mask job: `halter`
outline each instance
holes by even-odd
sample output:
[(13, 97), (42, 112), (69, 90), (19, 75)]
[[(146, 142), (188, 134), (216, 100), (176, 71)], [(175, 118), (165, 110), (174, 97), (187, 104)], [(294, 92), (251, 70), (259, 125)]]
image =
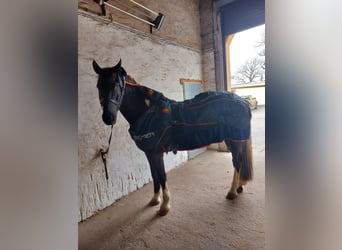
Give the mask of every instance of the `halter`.
[(122, 102), (125, 90), (126, 82), (125, 76), (122, 77), (125, 79), (121, 79), (120, 75), (118, 74), (117, 78), (119, 83), (120, 91), (121, 92), (119, 98), (116, 100), (112, 98), (105, 98), (101, 103), (102, 106), (104, 106), (103, 103), (107, 101), (113, 103), (116, 107), (117, 105), (117, 110), (119, 110)]
[[(121, 90), (121, 95), (119, 98), (119, 100), (115, 100), (111, 98), (107, 99), (104, 99), (105, 102), (106, 100), (112, 103), (116, 106), (117, 106), (117, 110), (119, 110), (122, 102), (125, 91), (126, 84), (131, 86), (136, 87), (141, 86), (135, 82), (134, 78), (129, 75), (127, 76), (127, 80), (125, 75), (122, 80), (119, 74), (117, 77), (119, 82), (119, 86)], [(108, 153), (110, 146), (112, 137), (113, 125), (111, 125), (111, 130), (108, 142), (108, 146), (106, 150), (102, 149), (100, 149), (101, 157), (104, 164), (105, 170), (106, 179), (108, 180), (108, 173), (106, 161), (106, 154)]]
[[(117, 106), (117, 110), (119, 110), (122, 102), (125, 91), (126, 81), (125, 77), (124, 75), (122, 80), (120, 76), (118, 73), (117, 79), (118, 77), (119, 85), (121, 92), (120, 96), (117, 101), (111, 98), (107, 99), (104, 99), (103, 102), (106, 101), (108, 101), (112, 103), (116, 106)], [(100, 151), (102, 160), (104, 164), (105, 170), (106, 179), (108, 180), (108, 173), (106, 161), (106, 154), (107, 154), (109, 150), (112, 137), (113, 125), (111, 125), (111, 130), (108, 142), (108, 146), (106, 150), (105, 150), (101, 148)]]

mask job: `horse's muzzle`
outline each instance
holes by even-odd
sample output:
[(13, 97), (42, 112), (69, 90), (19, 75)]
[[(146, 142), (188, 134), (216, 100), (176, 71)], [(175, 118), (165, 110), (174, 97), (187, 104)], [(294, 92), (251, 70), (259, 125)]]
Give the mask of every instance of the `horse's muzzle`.
[(108, 112), (106, 113), (104, 112), (102, 116), (102, 118), (103, 122), (107, 125), (114, 125), (116, 122), (116, 115), (112, 115), (112, 114)]

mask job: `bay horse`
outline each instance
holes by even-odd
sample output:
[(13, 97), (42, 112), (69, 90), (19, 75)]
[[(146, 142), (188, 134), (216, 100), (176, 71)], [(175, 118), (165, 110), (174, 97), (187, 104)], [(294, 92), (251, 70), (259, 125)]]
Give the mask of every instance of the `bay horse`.
[(232, 155), (232, 160), (234, 168), (234, 174), (230, 189), (226, 195), (226, 199), (235, 199), (243, 190), (242, 186), (252, 179), (253, 172), (250, 130), (251, 111), (247, 102), (236, 95), (227, 91), (221, 92), (203, 92), (193, 99), (182, 102), (177, 102), (169, 99), (159, 92), (139, 84), (129, 75), (121, 65), (121, 58), (116, 66), (105, 68), (101, 68), (94, 59), (92, 65), (94, 70), (98, 75), (97, 85), (100, 103), (103, 110), (102, 119), (105, 124), (112, 126), (116, 123), (117, 115), (119, 110), (130, 125), (129, 133), (136, 144), (145, 154), (149, 163), (154, 185), (154, 194), (149, 203), (150, 207), (157, 205), (161, 202), (161, 186), (162, 190), (162, 202), (158, 212), (160, 216), (166, 215), (170, 209), (170, 194), (167, 184), (167, 176), (165, 172), (163, 157), (164, 153), (171, 151), (175, 153), (179, 150), (188, 150), (206, 146), (212, 143), (224, 141)]

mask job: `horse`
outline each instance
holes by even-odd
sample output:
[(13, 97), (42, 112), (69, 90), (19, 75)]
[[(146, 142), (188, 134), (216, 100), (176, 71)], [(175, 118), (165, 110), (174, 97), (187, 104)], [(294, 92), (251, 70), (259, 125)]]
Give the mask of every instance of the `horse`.
[[(226, 198), (230, 200), (236, 199), (239, 193), (243, 192), (243, 185), (252, 180), (253, 172), (252, 155), (250, 131), (251, 111), (248, 103), (236, 95), (227, 91), (220, 92), (216, 91), (202, 92), (193, 99), (179, 102), (166, 98), (162, 93), (139, 84), (129, 75), (121, 65), (121, 59), (114, 67), (101, 68), (94, 59), (92, 63), (93, 68), (98, 76), (97, 86), (100, 104), (102, 108), (102, 120), (107, 125), (112, 126), (116, 123), (118, 110), (130, 125), (129, 132), (136, 144), (145, 154), (149, 163), (151, 173), (153, 180), (154, 194), (148, 205), (155, 206), (161, 203), (158, 213), (162, 217), (170, 212), (170, 193), (167, 183), (167, 177), (164, 166), (163, 154), (171, 151), (175, 153), (179, 150), (190, 150), (196, 148), (208, 146), (208, 144), (225, 141), (228, 151), (232, 153), (232, 158), (234, 173), (232, 182)], [(196, 121), (197, 117), (202, 117), (200, 121)], [(162, 202), (161, 199), (161, 192), (162, 188)]]

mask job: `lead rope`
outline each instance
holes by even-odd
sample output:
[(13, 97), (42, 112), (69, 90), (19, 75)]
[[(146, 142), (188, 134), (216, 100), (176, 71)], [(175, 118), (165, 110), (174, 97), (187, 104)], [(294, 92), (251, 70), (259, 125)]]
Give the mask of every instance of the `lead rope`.
[[(107, 154), (109, 150), (112, 137), (113, 125), (111, 125), (111, 129), (110, 136), (108, 141), (108, 145), (107, 150), (105, 150), (101, 148), (100, 151), (102, 160), (104, 165), (106, 178), (108, 181), (108, 172), (106, 158), (106, 154)], [(120, 106), (123, 98), (123, 97), (125, 89), (125, 84), (121, 82), (123, 81), (119, 77), (120, 85), (123, 84), (121, 92), (123, 93), (120, 98), (119, 103)], [(126, 82), (125, 79), (124, 77), (124, 82)], [(121, 106), (117, 107), (120, 108), (120, 107)]]
[(102, 160), (104, 164), (106, 178), (108, 181), (108, 173), (106, 161), (106, 154), (108, 153), (110, 146), (112, 136), (113, 126), (112, 124), (111, 128), (110, 137), (109, 137), (107, 150), (105, 150), (101, 148), (100, 151)]

